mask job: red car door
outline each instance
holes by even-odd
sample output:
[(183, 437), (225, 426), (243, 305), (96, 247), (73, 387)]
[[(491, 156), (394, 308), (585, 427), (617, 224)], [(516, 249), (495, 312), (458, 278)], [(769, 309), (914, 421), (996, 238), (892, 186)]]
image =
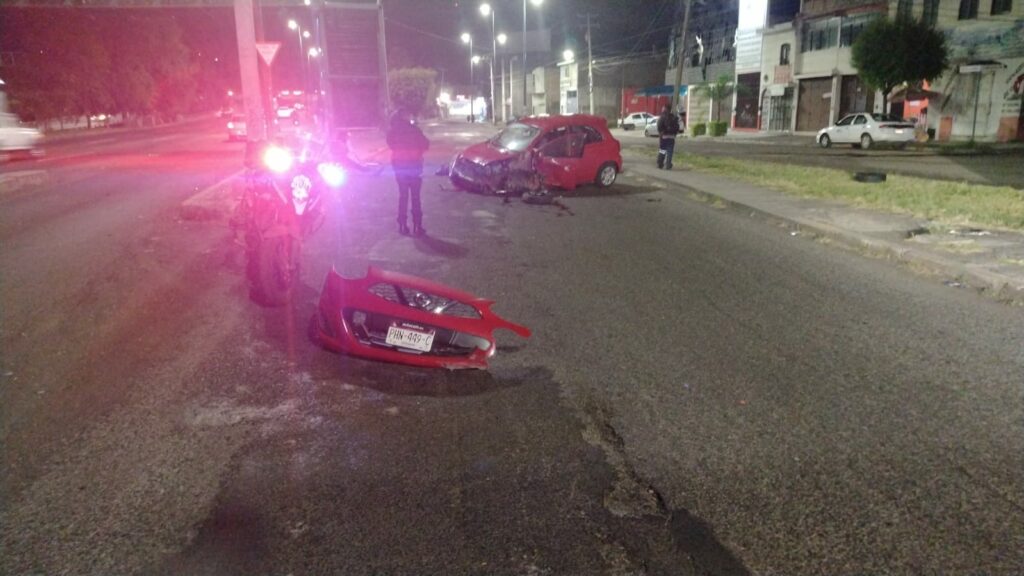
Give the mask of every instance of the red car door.
[(579, 133), (583, 138), (583, 151), (576, 178), (577, 185), (596, 181), (599, 169), (604, 163), (614, 158), (613, 143), (603, 138), (599, 131), (590, 126), (581, 125), (573, 127), (575, 132)]
[(572, 190), (580, 183), (589, 181), (584, 177), (581, 181), (582, 171), (582, 165), (585, 148), (585, 135), (579, 131), (571, 130), (567, 127), (559, 127), (542, 137), (538, 144), (537, 151), (539, 158), (539, 169), (547, 186), (568, 190)]

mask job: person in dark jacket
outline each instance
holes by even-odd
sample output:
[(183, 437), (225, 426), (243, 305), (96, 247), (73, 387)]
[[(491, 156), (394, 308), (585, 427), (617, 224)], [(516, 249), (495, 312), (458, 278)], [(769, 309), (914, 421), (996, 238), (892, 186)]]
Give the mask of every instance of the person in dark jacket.
[(411, 209), (413, 224), (413, 233), (417, 236), (425, 235), (422, 219), (422, 211), (420, 195), (422, 183), (423, 157), (425, 152), (429, 147), (429, 141), (413, 120), (412, 114), (408, 110), (399, 109), (391, 117), (386, 137), (387, 144), (392, 154), (392, 165), (399, 190), (399, 210), (397, 220), (401, 234), (408, 235), (410, 231), (407, 225), (407, 213), (410, 197), (412, 202)]
[(657, 128), (659, 139), (659, 150), (657, 164), (659, 169), (671, 170), (676, 138), (680, 130), (679, 120), (672, 110), (671, 106), (666, 104), (657, 122)]

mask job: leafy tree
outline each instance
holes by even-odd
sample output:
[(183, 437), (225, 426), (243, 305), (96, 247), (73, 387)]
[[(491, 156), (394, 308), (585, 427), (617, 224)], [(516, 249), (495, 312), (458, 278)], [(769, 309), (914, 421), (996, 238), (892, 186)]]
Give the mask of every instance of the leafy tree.
[(719, 103), (730, 97), (737, 90), (731, 77), (727, 75), (720, 75), (715, 82), (702, 84), (695, 87), (695, 91), (710, 98), (714, 105), (715, 122), (719, 120), (720, 112), (720, 108)]
[(391, 71), (389, 75), (389, 94), (392, 104), (397, 107), (405, 108), (415, 113), (419, 113), (432, 107), (436, 94), (436, 82), (437, 72), (431, 69), (423, 68), (405, 68)]
[(916, 85), (924, 81), (932, 81), (943, 73), (948, 64), (948, 55), (943, 34), (925, 23), (910, 19), (894, 21), (886, 17), (879, 17), (869, 23), (857, 38), (852, 47), (852, 61), (862, 79), (871, 87), (882, 92), (884, 100), (888, 106), (888, 98), (893, 89), (905, 83)]

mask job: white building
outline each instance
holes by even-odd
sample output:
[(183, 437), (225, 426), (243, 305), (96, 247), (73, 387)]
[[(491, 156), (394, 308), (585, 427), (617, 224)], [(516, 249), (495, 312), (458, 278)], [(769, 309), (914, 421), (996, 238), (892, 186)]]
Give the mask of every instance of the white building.
[(757, 130), (760, 123), (760, 97), (762, 82), (762, 50), (764, 46), (763, 35), (768, 5), (768, 0), (740, 0), (739, 4), (738, 23), (735, 35), (735, 73), (731, 128), (743, 130)]
[(974, 139), (988, 141), (1024, 140), (1024, 112), (1021, 105), (1024, 88), (1024, 2), (1007, 0), (890, 0), (890, 14), (924, 20), (945, 33), (950, 67), (944, 75), (932, 83), (929, 89), (942, 95), (929, 99), (926, 121), (939, 141)]

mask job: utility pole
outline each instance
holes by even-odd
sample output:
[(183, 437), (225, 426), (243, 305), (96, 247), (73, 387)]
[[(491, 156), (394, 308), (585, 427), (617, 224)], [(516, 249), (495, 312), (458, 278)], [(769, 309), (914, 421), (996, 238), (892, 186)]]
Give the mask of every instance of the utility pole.
[(507, 122), (507, 114), (506, 105), (507, 101), (506, 84), (505, 63), (504, 58), (501, 62), (501, 94), (502, 98), (501, 103), (501, 119), (503, 124)]
[(679, 44), (676, 46), (677, 66), (673, 88), (673, 103), (674, 111), (678, 111), (680, 104), (680, 87), (682, 80), (686, 42), (686, 37), (688, 29), (690, 11), (692, 0), (679, 0), (680, 6), (684, 6), (684, 17), (681, 31)]
[(527, 105), (527, 71), (526, 60), (527, 56), (526, 43), (527, 21), (527, 0), (523, 0), (523, 25), (522, 48), (522, 65), (523, 69), (522, 78), (523, 82), (522, 93), (523, 98), (522, 103), (523, 108), (522, 115), (526, 117), (528, 108)]
[(243, 103), (245, 107), (248, 138), (252, 140), (266, 140), (266, 129), (264, 112), (262, 102), (263, 95), (259, 77), (259, 67), (256, 46), (256, 36), (253, 0), (234, 0), (234, 15), (239, 58)]
[(590, 115), (594, 114), (593, 60), (591, 36), (591, 15), (588, 11), (587, 16), (587, 28), (586, 37), (588, 52), (588, 83), (589, 105), (588, 111)]

